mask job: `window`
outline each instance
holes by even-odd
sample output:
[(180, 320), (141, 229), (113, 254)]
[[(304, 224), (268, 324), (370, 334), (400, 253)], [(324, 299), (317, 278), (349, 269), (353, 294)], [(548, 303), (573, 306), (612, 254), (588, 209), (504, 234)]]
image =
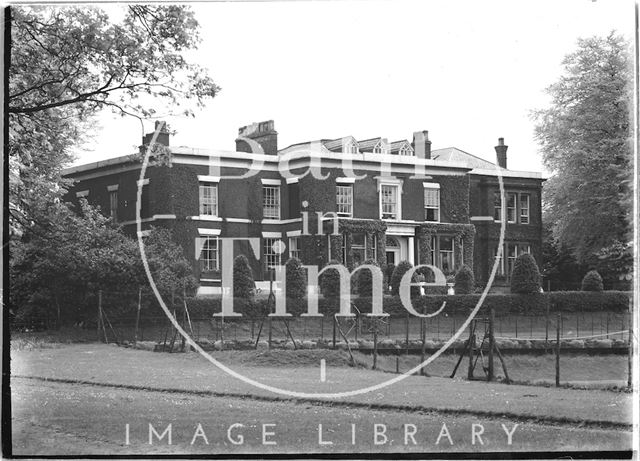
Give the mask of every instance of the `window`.
[(449, 236), (439, 236), (439, 266), (445, 275), (451, 274), (454, 270), (454, 260), (453, 237)]
[(434, 237), (433, 235), (431, 238), (431, 243), (429, 255), (429, 264), (436, 266), (437, 266), (436, 255), (436, 248), (437, 244), (435, 235)]
[(371, 239), (372, 244), (371, 253), (372, 259), (377, 261), (377, 238), (375, 234), (373, 235), (372, 236), (372, 241)]
[(517, 200), (517, 193), (507, 193), (507, 221), (510, 223), (516, 223), (516, 214), (517, 210), (516, 206)]
[(352, 236), (352, 242), (351, 249), (352, 259), (354, 267), (362, 264), (366, 259), (366, 235), (363, 233), (353, 233)]
[(200, 215), (213, 216), (218, 216), (218, 190), (217, 185), (207, 184), (201, 184), (199, 187), (199, 191)]
[(530, 253), (530, 245), (526, 244), (507, 244), (507, 274), (510, 278), (516, 259), (523, 254)]
[(295, 258), (300, 259), (300, 255), (301, 253), (299, 245), (299, 239), (298, 235), (293, 237), (289, 237), (289, 257), (291, 258)]
[(496, 191), (498, 192), (494, 192), (494, 221), (499, 222), (502, 220), (502, 204), (500, 191)]
[(358, 152), (358, 146), (357, 142), (353, 139), (349, 139), (344, 143), (343, 147), (344, 153), (351, 154), (357, 154)]
[(273, 219), (280, 219), (280, 186), (263, 186), (263, 217)]
[(380, 154), (388, 154), (389, 152), (388, 146), (385, 142), (381, 140), (375, 146), (373, 150), (373, 153)]
[(346, 234), (343, 234), (342, 237), (341, 254), (342, 252), (342, 263), (346, 265), (347, 259), (347, 248), (346, 244), (347, 236)]
[(398, 212), (398, 185), (386, 185), (382, 184), (381, 187), (381, 219), (399, 219)]
[(424, 191), (425, 221), (439, 222), (440, 218), (439, 208), (440, 206), (440, 193), (439, 189), (426, 187), (425, 186)]
[(414, 150), (409, 145), (405, 144), (399, 151), (399, 155), (409, 156), (413, 156), (414, 154)]
[(336, 206), (337, 215), (343, 217), (352, 217), (353, 211), (353, 189), (352, 185), (336, 185)]
[(109, 192), (110, 206), (110, 217), (112, 218), (113, 222), (117, 222), (118, 220), (117, 214), (118, 210), (118, 192), (119, 191), (115, 190)]
[(498, 256), (498, 248), (497, 246), (494, 252), (494, 264), (496, 258), (498, 261), (498, 266), (497, 270), (496, 275), (503, 276), (504, 276), (504, 254)]
[(529, 224), (530, 194), (520, 194), (520, 224)]
[(219, 270), (219, 252), (218, 237), (203, 237), (204, 241), (200, 256), (200, 263), (202, 272), (208, 272), (215, 271)]
[(507, 258), (506, 257), (507, 264), (507, 268), (506, 266), (508, 276), (510, 277), (517, 258), (517, 245), (513, 244), (507, 244), (507, 252), (506, 250)]
[(443, 236), (432, 236), (431, 241), (431, 246), (428, 259), (428, 263), (437, 267), (446, 275), (453, 273), (455, 269), (454, 250), (454, 238), (450, 236), (441, 235)]
[(281, 265), (281, 256), (282, 252), (281, 249), (283, 242), (278, 238), (263, 238), (263, 250), (265, 269), (269, 270), (277, 266)]

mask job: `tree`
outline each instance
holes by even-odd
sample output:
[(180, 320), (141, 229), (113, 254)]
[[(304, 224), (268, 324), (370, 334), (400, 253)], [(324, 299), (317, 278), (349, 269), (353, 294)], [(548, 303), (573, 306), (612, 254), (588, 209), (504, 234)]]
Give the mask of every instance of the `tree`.
[(630, 125), (632, 73), (629, 46), (622, 36), (612, 33), (604, 38), (596, 37), (579, 40), (576, 51), (566, 56), (563, 62), (564, 72), (560, 79), (546, 90), (551, 97), (551, 107), (534, 112), (536, 138), (541, 147), (544, 164), (553, 174), (544, 186), (545, 220), (553, 223), (553, 235), (561, 245), (571, 249), (579, 264), (594, 263), (595, 254), (601, 249), (618, 242), (624, 243), (630, 241), (632, 190), (632, 149)]
[(572, 252), (567, 246), (562, 244), (554, 237), (549, 223), (543, 223), (542, 244), (542, 255), (543, 263), (541, 267), (542, 274), (549, 283), (550, 290), (575, 290), (579, 287), (582, 274), (586, 271), (586, 267), (578, 264)]
[(233, 278), (234, 276), (233, 292), (234, 298), (246, 300), (253, 300), (255, 284), (252, 271), (247, 258), (245, 255), (239, 255), (234, 259), (233, 268)]
[(473, 271), (467, 265), (463, 265), (455, 275), (455, 283), (454, 288), (456, 294), (470, 294), (474, 292), (475, 288), (475, 281)]
[[(191, 294), (197, 288), (198, 283), (193, 273), (192, 267), (184, 254), (183, 248), (175, 243), (171, 230), (158, 227), (152, 227), (148, 236), (143, 240), (145, 257), (148, 263), (152, 277), (166, 303), (175, 295), (182, 297), (186, 294)], [(147, 283), (146, 276), (143, 283)]]
[(599, 273), (595, 270), (590, 270), (584, 277), (581, 285), (582, 291), (603, 291), (603, 282), (602, 278)]
[[(320, 289), (324, 297), (329, 298), (339, 298), (341, 293), (340, 278), (340, 274), (337, 269), (328, 269), (320, 275), (319, 281)], [(335, 260), (330, 260), (327, 265), (340, 265), (341, 263)]]
[[(46, 213), (47, 219), (37, 220), (46, 224), (29, 227), (20, 239), (14, 239), (10, 242), (12, 255), (9, 274), (10, 286), (10, 303), (18, 318), (27, 318), (31, 316), (53, 316), (62, 322), (87, 320), (96, 309), (87, 310), (94, 303), (98, 291), (103, 290), (106, 295), (123, 295), (123, 299), (136, 299), (138, 287), (148, 285), (148, 280), (144, 272), (138, 242), (125, 235), (119, 227), (112, 224), (108, 218), (82, 200), (79, 212), (72, 210), (66, 203), (34, 209), (35, 213)], [(172, 292), (193, 289), (196, 285), (189, 262), (184, 256), (182, 248), (175, 244), (168, 230), (152, 228), (145, 242), (145, 253), (153, 279), (166, 302)]]
[(183, 114), (193, 115), (192, 105), (200, 106), (220, 90), (201, 67), (186, 60), (184, 54), (196, 48), (199, 42), (198, 23), (189, 7), (172, 5), (130, 5), (125, 8), (123, 21), (115, 22), (100, 8), (45, 6), (13, 6), (8, 21), (11, 31), (8, 103), (9, 130), (10, 208), (11, 230), (20, 232), (29, 225), (34, 215), (31, 211), (34, 201), (53, 200), (62, 196), (65, 184), (60, 177), (60, 170), (73, 159), (69, 149), (82, 140), (82, 132), (93, 116), (105, 107), (123, 115), (131, 115), (140, 119), (152, 117), (168, 107), (180, 109)]
[(603, 277), (610, 289), (617, 289), (628, 290), (632, 288), (633, 274), (633, 267), (634, 259), (632, 242), (623, 243), (619, 242), (614, 243), (602, 249), (596, 254), (597, 258), (596, 266), (598, 270), (604, 277)]
[(536, 262), (532, 255), (528, 253), (524, 253), (516, 259), (511, 275), (511, 284), (510, 291), (513, 293), (527, 294), (540, 292), (541, 284), (541, 276)]
[[(357, 281), (358, 293), (360, 297), (371, 297), (373, 288), (373, 278), (370, 270), (366, 269), (360, 269), (358, 272)], [(372, 265), (379, 268), (377, 261), (370, 259), (363, 262), (363, 264), (368, 265)]]
[(304, 299), (307, 293), (307, 280), (305, 270), (302, 266), (301, 261), (297, 258), (291, 258), (285, 263), (286, 283), (286, 297), (294, 299)]
[[(392, 274), (390, 283), (391, 287), (391, 295), (399, 295), (399, 289), (402, 278), (406, 272), (410, 270), (413, 266), (410, 262), (405, 260), (400, 262), (395, 268)], [(411, 299), (420, 295), (420, 291), (418, 287), (411, 287), (410, 293)], [(415, 272), (411, 278), (411, 282), (413, 283), (417, 282), (417, 277)]]

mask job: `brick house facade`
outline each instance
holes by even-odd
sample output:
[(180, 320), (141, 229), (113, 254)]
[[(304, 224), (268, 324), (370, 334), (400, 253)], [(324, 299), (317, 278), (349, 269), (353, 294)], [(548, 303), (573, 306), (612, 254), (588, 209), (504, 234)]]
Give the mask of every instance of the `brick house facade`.
[[(450, 275), (465, 263), (473, 268), (478, 284), (486, 282), (494, 262), (499, 238), (500, 218), (503, 212), (507, 218), (504, 252), (495, 286), (506, 285), (513, 262), (521, 252), (530, 252), (541, 263), (541, 196), (542, 178), (540, 173), (511, 171), (506, 168), (506, 146), (501, 138), (496, 148), (499, 166), (455, 148), (432, 150), (427, 131), (414, 133), (413, 141), (388, 142), (384, 137), (358, 141), (351, 137), (302, 143), (278, 150), (273, 120), (240, 128), (235, 151), (211, 151), (171, 146), (171, 166), (148, 166), (142, 185), (140, 212), (143, 230), (153, 225), (171, 228), (176, 240), (183, 248), (200, 280), (200, 294), (219, 292), (221, 255), (219, 237), (255, 237), (260, 239), (260, 254), (254, 255), (247, 241), (234, 242), (234, 254), (246, 254), (259, 284), (268, 278), (267, 269), (276, 264), (284, 264), (290, 256), (297, 256), (304, 263), (321, 267), (331, 260), (337, 260), (351, 268), (370, 258), (382, 265), (407, 260), (414, 264), (434, 264)], [(65, 176), (76, 181), (66, 197), (69, 202), (81, 197), (98, 206), (134, 236), (138, 184), (142, 165), (137, 156), (126, 156), (66, 169)], [(500, 202), (498, 168), (501, 174), (507, 199), (503, 207)], [(161, 131), (156, 141), (169, 147), (169, 134)], [(152, 136), (146, 135), (142, 143), (148, 143)], [(323, 216), (318, 229), (319, 214)]]

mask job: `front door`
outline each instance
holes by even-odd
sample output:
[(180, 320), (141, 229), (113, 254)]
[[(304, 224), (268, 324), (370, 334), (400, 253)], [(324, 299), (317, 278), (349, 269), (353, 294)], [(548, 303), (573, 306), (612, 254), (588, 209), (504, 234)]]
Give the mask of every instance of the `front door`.
[(400, 262), (401, 258), (401, 247), (399, 242), (397, 238), (391, 236), (387, 236), (386, 241), (386, 256), (387, 264), (391, 264), (396, 265)]
[(386, 252), (386, 262), (389, 266), (389, 264), (396, 265), (396, 251), (392, 251), (388, 250)]

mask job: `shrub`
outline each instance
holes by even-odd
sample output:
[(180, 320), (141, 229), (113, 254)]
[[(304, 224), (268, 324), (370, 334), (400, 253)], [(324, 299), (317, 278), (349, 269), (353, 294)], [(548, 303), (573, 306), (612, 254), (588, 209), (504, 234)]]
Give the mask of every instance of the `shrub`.
[(470, 294), (474, 292), (475, 286), (474, 274), (470, 267), (464, 264), (457, 273), (455, 277), (455, 283), (454, 288), (456, 294)]
[(595, 270), (591, 270), (586, 274), (582, 280), (582, 284), (581, 287), (582, 291), (603, 291), (603, 282), (602, 278), (599, 273)]
[[(404, 275), (408, 270), (412, 269), (413, 265), (407, 261), (401, 261), (396, 267), (393, 272), (391, 279), (391, 295), (399, 295), (399, 288), (401, 280)], [(418, 287), (411, 287), (411, 291), (410, 294), (411, 298), (419, 296), (420, 292)], [(417, 278), (415, 272), (411, 279), (412, 282), (416, 282)]]
[[(360, 269), (357, 274), (358, 293), (360, 297), (366, 296), (367, 297), (372, 297), (372, 288), (373, 279), (370, 270), (364, 269)], [(379, 267), (376, 261), (369, 259), (364, 262), (363, 264)]]
[[(324, 297), (331, 298), (336, 298), (340, 296), (340, 277), (339, 272), (335, 269), (329, 269), (322, 273), (319, 278), (319, 283), (321, 292)], [(342, 264), (335, 260), (328, 261), (328, 265), (337, 265)]]
[(247, 300), (253, 298), (255, 284), (251, 268), (245, 255), (239, 255), (234, 259), (233, 270), (234, 281), (233, 292), (234, 298), (237, 298)]
[[(510, 294), (488, 293), (478, 315), (487, 315), (487, 308), (494, 307), (496, 315), (519, 314), (537, 314), (544, 317), (548, 305), (550, 313), (561, 312), (565, 313), (580, 312), (627, 312), (632, 292), (612, 291), (595, 292), (568, 291), (539, 293), (528, 296)], [(441, 315), (467, 315), (473, 310), (482, 295), (477, 293), (464, 295), (435, 295), (421, 296), (413, 301), (414, 308), (421, 313), (436, 312), (445, 300), (447, 304)], [(221, 311), (221, 298), (217, 297), (188, 298), (187, 303), (192, 321), (198, 318), (210, 318), (212, 314)], [(263, 316), (266, 309), (267, 299), (261, 298), (254, 302), (238, 300), (233, 309), (247, 319)], [(383, 303), (385, 312), (397, 316), (406, 316), (406, 311), (398, 297), (384, 296)], [(330, 316), (339, 311), (339, 303), (334, 299), (319, 299), (319, 311), (326, 316)], [(287, 300), (287, 312), (297, 316), (307, 311), (307, 299)], [(371, 312), (371, 299), (367, 297), (353, 298), (353, 302), (361, 312)]]
[(523, 294), (534, 293), (538, 293), (540, 289), (541, 278), (539, 270), (535, 260), (531, 254), (526, 253), (521, 255), (516, 259), (511, 276), (511, 293), (518, 293)]
[(297, 258), (290, 258), (285, 265), (286, 275), (286, 297), (292, 299), (301, 299), (305, 297), (307, 292), (306, 287), (307, 283), (305, 270), (302, 266), (301, 261)]

